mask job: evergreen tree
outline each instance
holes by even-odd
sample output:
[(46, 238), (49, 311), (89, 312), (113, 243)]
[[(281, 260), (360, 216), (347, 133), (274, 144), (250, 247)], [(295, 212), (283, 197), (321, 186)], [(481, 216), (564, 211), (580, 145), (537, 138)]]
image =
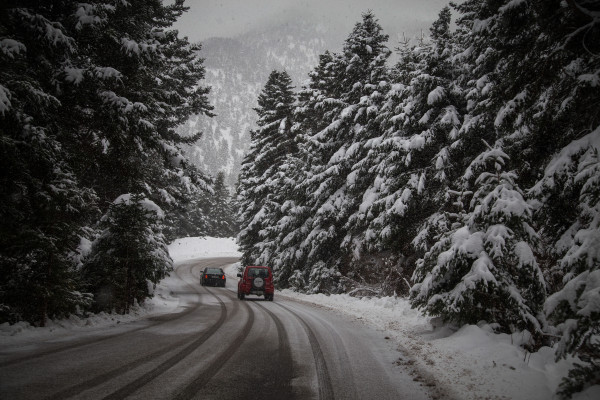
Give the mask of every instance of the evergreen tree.
[(363, 185), (359, 162), (365, 157), (364, 145), (377, 131), (374, 120), (383, 98), (382, 92), (387, 90), (387, 69), (385, 63), (390, 54), (385, 44), (388, 38), (383, 32), (374, 15), (369, 12), (362, 15), (362, 22), (357, 23), (345, 42), (342, 54), (335, 61), (335, 68), (338, 72), (335, 97), (332, 103), (337, 107), (330, 123), (322, 130), (307, 138), (309, 149), (305, 153), (316, 152), (323, 161), (312, 165), (307, 190), (309, 208), (313, 219), (301, 247), (307, 250), (307, 269), (305, 273), (311, 291), (340, 290), (338, 275), (344, 270), (352, 256), (354, 244), (343, 228), (353, 211), (359, 205), (357, 193)]
[(211, 235), (215, 228), (218, 222), (211, 210), (215, 205), (213, 188), (212, 190), (213, 181), (207, 178), (206, 182), (207, 186), (203, 190), (198, 190), (192, 187), (189, 194), (186, 196), (185, 201), (177, 202), (169, 206), (169, 212), (166, 216), (164, 222), (164, 234), (168, 241), (183, 237), (197, 237)]
[[(197, 140), (198, 136), (180, 137), (174, 129), (192, 114), (212, 115), (207, 98), (209, 89), (198, 84), (204, 76), (204, 68), (198, 54), (199, 46), (190, 45), (186, 38), (179, 38), (177, 31), (168, 29), (185, 9), (181, 0), (167, 6), (158, 0), (147, 1), (135, 0), (108, 6), (102, 2), (79, 4), (72, 23), (80, 51), (65, 70), (61, 86), (64, 96), (64, 113), (68, 110), (77, 118), (71, 126), (72, 139), (69, 143), (77, 157), (74, 162), (84, 184), (94, 189), (103, 205), (104, 219), (111, 219), (111, 211), (105, 207), (128, 193), (135, 193), (153, 201), (170, 214), (164, 221), (170, 225), (171, 233), (186, 220), (189, 199), (201, 201), (203, 191), (211, 192), (211, 181), (184, 159), (179, 145)], [(148, 243), (159, 247), (138, 247), (135, 242), (130, 245), (143, 251), (160, 253), (162, 239), (161, 224), (148, 230), (157, 237)], [(145, 294), (133, 295), (129, 286), (125, 303), (120, 303), (119, 309), (123, 311), (123, 304), (131, 305), (132, 297), (141, 299)], [(123, 235), (122, 241), (131, 240), (128, 230), (111, 229), (111, 235)], [(90, 258), (86, 276), (95, 276), (88, 270), (93, 267), (104, 268)], [(101, 279), (92, 281), (91, 290), (96, 293), (101, 289), (93, 285), (102, 283)], [(149, 263), (149, 274), (158, 267)]]
[(225, 175), (223, 172), (219, 172), (216, 178), (214, 186), (214, 193), (210, 207), (211, 218), (214, 222), (214, 225), (209, 233), (209, 235), (216, 237), (231, 237), (237, 234), (234, 209), (231, 200), (231, 195), (225, 183)]
[(172, 270), (172, 261), (169, 255), (165, 239), (161, 232), (160, 220), (165, 217), (163, 212), (155, 203), (140, 195), (125, 194), (116, 199), (101, 221), (102, 234), (92, 243), (92, 250), (83, 272), (94, 293), (94, 310), (111, 312), (126, 313), (137, 303), (141, 303), (151, 295), (151, 285), (155, 285)]
[(0, 9), (0, 215), (2, 221), (0, 232), (0, 321), (26, 320), (43, 327), (47, 318), (62, 317), (89, 303), (89, 297), (84, 295), (72, 255), (79, 242), (80, 228), (94, 212), (96, 200), (93, 192), (82, 187), (69, 162), (71, 157), (60, 142), (66, 130), (59, 116), (61, 105), (60, 92), (56, 88), (56, 81), (62, 73), (61, 66), (69, 62), (75, 50), (75, 42), (63, 24), (74, 9), (76, 3), (65, 1), (54, 4), (31, 3), (28, 7), (8, 4)]
[(268, 262), (273, 268), (278, 285), (286, 287), (292, 275), (296, 276), (293, 284), (300, 290), (305, 290), (309, 271), (306, 267), (307, 249), (303, 244), (306, 233), (312, 225), (313, 219), (308, 202), (309, 195), (314, 190), (312, 177), (316, 167), (328, 159), (327, 151), (316, 134), (326, 128), (339, 110), (341, 102), (335, 98), (339, 91), (337, 77), (339, 73), (338, 55), (326, 52), (319, 57), (319, 64), (309, 75), (310, 79), (308, 84), (300, 90), (293, 112), (294, 123), (290, 129), (298, 149), (297, 153), (288, 155), (277, 171), (279, 176), (277, 191), (282, 194), (283, 203), (278, 212), (277, 221), (273, 228), (276, 237), (273, 241), (274, 248)]
[(273, 240), (276, 234), (272, 229), (278, 219), (278, 211), (281, 207), (283, 200), (278, 184), (280, 176), (277, 171), (288, 155), (296, 151), (291, 131), (295, 98), (289, 75), (284, 71), (272, 71), (258, 99), (258, 108), (255, 109), (258, 115), (258, 129), (251, 132), (252, 142), (250, 151), (245, 157), (240, 174), (238, 188), (238, 199), (239, 219), (241, 230), (238, 236), (238, 240), (243, 256), (241, 261), (245, 264), (268, 264), (273, 249), (276, 244)]
[(587, 335), (599, 329), (586, 302), (595, 285), (593, 276), (595, 247), (586, 245), (597, 239), (587, 234), (596, 228), (595, 220), (594, 182), (588, 178), (594, 169), (594, 135), (600, 123), (595, 105), (598, 101), (598, 85), (600, 31), (596, 9), (589, 2), (576, 0), (561, 3), (557, 0), (539, 4), (507, 1), (497, 2), (466, 1), (457, 7), (471, 27), (470, 33), (465, 28), (464, 40), (468, 45), (473, 73), (468, 94), (470, 107), (467, 125), (461, 131), (467, 135), (465, 145), (471, 142), (467, 132), (476, 132), (478, 127), (503, 139), (507, 153), (523, 161), (517, 165), (521, 187), (533, 187), (530, 194), (537, 210), (534, 221), (541, 234), (541, 249), (538, 255), (551, 292), (559, 292), (549, 297), (546, 311), (551, 323), (557, 324), (563, 337), (557, 356), (562, 357), (568, 354), (581, 354), (586, 361), (574, 370), (561, 388), (562, 395), (568, 396), (595, 379), (594, 371), (598, 364), (598, 350), (587, 344)]
[(450, 10), (444, 7), (431, 30), (431, 44), (422, 40), (411, 50), (406, 43), (399, 62), (391, 75), (407, 83), (395, 83), (387, 93), (385, 101), (377, 117), (380, 127), (381, 135), (365, 144), (369, 151), (362, 163), (361, 176), (371, 175), (368, 186), (359, 190), (364, 200), (357, 212), (349, 220), (358, 234), (355, 241), (362, 244), (363, 248), (378, 259), (378, 253), (386, 256), (389, 267), (371, 272), (380, 283), (384, 278), (394, 280), (386, 283), (389, 291), (405, 291), (406, 287), (401, 275), (410, 277), (414, 251), (411, 243), (422, 222), (442, 206), (447, 183), (453, 178), (449, 162), (449, 147), (459, 127), (463, 108), (462, 94), (455, 81), (459, 68), (450, 61), (458, 53), (450, 29)]
[(572, 142), (553, 158), (546, 168), (543, 179), (531, 190), (544, 203), (539, 212), (542, 216), (553, 211), (557, 205), (574, 195), (577, 206), (575, 208), (576, 216), (568, 227), (559, 231), (561, 235), (554, 236), (556, 241), (552, 253), (559, 258), (551, 270), (553, 275), (563, 278), (558, 285), (560, 289), (550, 297), (545, 305), (545, 312), (549, 319), (556, 327), (556, 332), (562, 336), (557, 351), (557, 358), (563, 358), (569, 354), (578, 355), (581, 360), (569, 373), (560, 386), (559, 394), (566, 398), (570, 398), (574, 392), (578, 392), (599, 381), (600, 353), (600, 346), (595, 338), (600, 332), (600, 151), (600, 125), (594, 131)]
[(463, 179), (473, 183), (474, 190), (468, 211), (459, 214), (457, 218), (417, 264), (413, 279), (416, 283), (411, 290), (411, 301), (415, 306), (425, 309), (427, 313), (460, 324), (476, 324), (483, 319), (500, 331), (509, 332), (526, 329), (535, 335), (542, 334), (541, 311), (545, 296), (545, 282), (533, 252), (537, 235), (531, 226), (532, 210), (525, 200), (522, 191), (518, 186), (514, 172), (507, 172), (505, 167), (510, 158), (498, 147), (490, 148), (473, 161)]
[(181, 0), (165, 7), (160, 0), (106, 3), (99, 1), (80, 3), (66, 0), (47, 3), (40, 2), (10, 3), (0, 9), (0, 119), (2, 176), (1, 180), (2, 250), (0, 255), (3, 278), (0, 291), (1, 319), (13, 321), (23, 319), (43, 325), (46, 317), (62, 316), (89, 302), (89, 297), (82, 293), (76, 254), (80, 236), (89, 236), (96, 217), (123, 193), (143, 193), (168, 209), (186, 201), (187, 197), (210, 189), (210, 181), (183, 159), (177, 145), (195, 139), (176, 136), (174, 129), (192, 113), (211, 115), (207, 97), (208, 89), (197, 83), (205, 74), (197, 48), (168, 28), (185, 9)]
[(73, 114), (77, 117), (69, 144), (79, 149), (77, 163), (84, 184), (94, 188), (103, 203), (108, 204), (123, 193), (144, 193), (166, 209), (184, 202), (187, 196), (210, 186), (209, 180), (186, 161), (178, 146), (183, 143), (194, 142), (199, 136), (180, 137), (174, 129), (193, 114), (212, 115), (207, 96), (209, 89), (198, 84), (206, 72), (198, 55), (199, 46), (189, 44), (186, 38), (179, 38), (176, 31), (168, 29), (186, 9), (180, 0), (166, 7), (160, 0), (144, 1), (136, 0), (108, 6), (102, 2), (93, 2), (79, 5), (72, 24), (80, 50), (78, 56), (66, 67), (61, 86), (64, 96), (63, 112)]

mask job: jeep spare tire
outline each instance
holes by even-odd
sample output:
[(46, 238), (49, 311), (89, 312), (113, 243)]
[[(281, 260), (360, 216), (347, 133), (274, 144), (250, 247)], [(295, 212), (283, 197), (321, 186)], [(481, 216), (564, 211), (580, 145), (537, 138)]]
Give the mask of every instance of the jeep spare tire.
[(256, 288), (262, 288), (264, 284), (264, 280), (262, 278), (258, 277), (254, 279), (253, 283)]

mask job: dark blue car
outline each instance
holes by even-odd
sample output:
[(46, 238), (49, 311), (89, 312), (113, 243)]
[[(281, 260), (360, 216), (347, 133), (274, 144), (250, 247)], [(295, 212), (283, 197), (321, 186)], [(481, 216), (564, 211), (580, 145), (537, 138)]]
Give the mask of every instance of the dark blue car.
[(210, 268), (208, 267), (204, 269), (200, 278), (200, 284), (203, 286), (209, 285), (210, 286), (218, 286), (225, 287), (226, 282), (226, 278), (224, 272), (221, 268)]

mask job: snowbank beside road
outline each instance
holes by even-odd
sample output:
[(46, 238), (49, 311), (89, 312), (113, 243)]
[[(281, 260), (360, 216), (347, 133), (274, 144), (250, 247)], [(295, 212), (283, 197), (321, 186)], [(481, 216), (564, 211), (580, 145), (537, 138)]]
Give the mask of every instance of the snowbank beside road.
[[(528, 353), (518, 345), (526, 340), (525, 334), (494, 334), (488, 325), (467, 325), (458, 329), (448, 326), (433, 327), (430, 318), (411, 308), (407, 299), (390, 297), (382, 298), (357, 298), (346, 295), (324, 295), (320, 294), (306, 295), (284, 289), (275, 296), (287, 297), (332, 309), (381, 330), (384, 335), (396, 341), (403, 356), (398, 361), (399, 365), (416, 366), (424, 384), (439, 385), (443, 393), (448, 393), (454, 398), (463, 400), (488, 399), (510, 399), (545, 400), (555, 398), (554, 393), (562, 378), (566, 375), (574, 360), (554, 361), (554, 349), (546, 347), (535, 353)], [(572, 398), (577, 400), (600, 399), (600, 386), (595, 386)]]

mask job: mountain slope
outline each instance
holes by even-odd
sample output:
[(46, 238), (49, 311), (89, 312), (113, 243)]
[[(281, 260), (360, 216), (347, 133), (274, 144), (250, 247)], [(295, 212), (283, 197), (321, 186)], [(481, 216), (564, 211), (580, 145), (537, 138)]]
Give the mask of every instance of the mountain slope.
[(199, 131), (203, 132), (203, 137), (193, 145), (186, 147), (185, 151), (190, 159), (203, 170), (214, 176), (221, 170), (225, 173), (227, 186), (235, 187), (241, 162), (248, 149), (250, 141), (249, 131), (255, 126), (256, 114), (253, 110), (256, 105), (256, 100), (270, 72), (275, 69), (281, 70), (285, 68), (298, 88), (307, 77), (307, 73), (317, 64), (319, 55), (327, 49), (335, 49), (335, 43), (341, 43), (341, 39), (334, 35), (323, 25), (318, 26), (300, 21), (275, 25), (234, 38), (212, 38), (205, 41), (201, 53), (204, 58), (207, 72), (205, 83), (213, 88), (210, 97), (217, 116), (211, 119), (200, 116), (194, 116), (185, 124), (179, 128), (181, 133), (190, 134)]

